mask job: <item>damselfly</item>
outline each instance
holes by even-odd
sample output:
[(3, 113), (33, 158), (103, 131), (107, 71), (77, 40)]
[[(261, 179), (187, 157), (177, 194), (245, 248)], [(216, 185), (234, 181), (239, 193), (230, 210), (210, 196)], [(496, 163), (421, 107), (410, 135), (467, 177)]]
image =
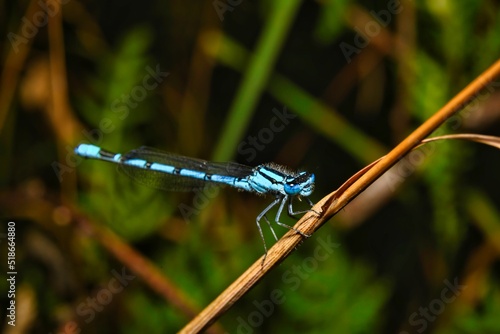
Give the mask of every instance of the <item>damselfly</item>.
[(293, 230), (304, 237), (309, 236), (290, 226), (279, 221), (286, 202), (288, 202), (288, 215), (293, 216), (304, 213), (310, 210), (294, 212), (291, 201), (295, 198), (305, 198), (311, 206), (313, 205), (308, 197), (313, 192), (315, 179), (314, 174), (303, 171), (295, 173), (290, 171), (285, 167), (272, 163), (251, 167), (231, 162), (223, 163), (215, 163), (168, 153), (142, 146), (123, 155), (107, 151), (97, 146), (86, 144), (81, 144), (74, 149), (76, 154), (83, 157), (106, 161), (118, 164), (120, 169), (136, 181), (155, 188), (174, 191), (186, 191), (201, 190), (209, 183), (230, 186), (242, 190), (259, 194), (268, 194), (276, 196), (274, 201), (269, 205), (257, 216), (256, 221), (263, 242), (266, 256), (267, 248), (260, 223), (262, 219), (266, 221), (272, 232), (275, 239), (279, 240), (266, 215), (270, 209), (279, 204), (275, 220), (276, 224)]

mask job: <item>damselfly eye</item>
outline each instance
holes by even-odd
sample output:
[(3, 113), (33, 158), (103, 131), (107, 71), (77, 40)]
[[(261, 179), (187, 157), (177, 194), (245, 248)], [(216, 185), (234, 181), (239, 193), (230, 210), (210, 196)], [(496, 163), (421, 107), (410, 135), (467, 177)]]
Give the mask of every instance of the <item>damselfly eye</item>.
[(314, 175), (306, 172), (302, 172), (297, 175), (293, 177), (289, 177), (286, 182), (284, 186), (284, 192), (289, 195), (294, 196), (299, 195), (308, 197), (311, 194), (314, 187), (314, 179), (315, 179)]

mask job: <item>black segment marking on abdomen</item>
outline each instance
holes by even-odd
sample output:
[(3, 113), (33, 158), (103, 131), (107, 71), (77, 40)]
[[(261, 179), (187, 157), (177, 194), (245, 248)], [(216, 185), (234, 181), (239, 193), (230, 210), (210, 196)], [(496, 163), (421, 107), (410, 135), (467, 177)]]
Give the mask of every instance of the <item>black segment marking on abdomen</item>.
[(115, 154), (105, 150), (101, 149), (99, 152), (99, 156), (100, 155), (103, 157), (107, 158), (111, 158), (111, 159), (115, 157)]

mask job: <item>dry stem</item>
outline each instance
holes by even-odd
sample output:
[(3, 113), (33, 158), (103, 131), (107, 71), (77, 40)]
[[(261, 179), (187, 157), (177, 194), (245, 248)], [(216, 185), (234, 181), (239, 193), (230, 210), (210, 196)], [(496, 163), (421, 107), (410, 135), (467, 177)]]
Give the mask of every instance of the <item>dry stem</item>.
[[(443, 107), (405, 139), (377, 163), (358, 178), (325, 197), (314, 206), (313, 210), (321, 213), (320, 216), (311, 211), (305, 215), (294, 226), (305, 234), (312, 234), (327, 221), (397, 162), (448, 119), (460, 110), (469, 102), (496, 77), (500, 75), (500, 59), (466, 87)], [(262, 258), (258, 260), (252, 265), (208, 306), (180, 331), (180, 333), (197, 333), (205, 329), (216, 320), (230, 307), (257, 283), (261, 280), (267, 272), (287, 257), (302, 241), (303, 237), (291, 230), (282, 237), (269, 251), (264, 265), (262, 265)]]

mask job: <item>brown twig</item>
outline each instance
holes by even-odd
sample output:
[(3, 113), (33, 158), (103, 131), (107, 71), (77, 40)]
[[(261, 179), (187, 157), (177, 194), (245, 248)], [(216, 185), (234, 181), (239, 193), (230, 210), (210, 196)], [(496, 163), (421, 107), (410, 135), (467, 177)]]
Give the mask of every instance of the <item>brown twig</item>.
[[(296, 223), (295, 228), (306, 234), (312, 234), (333, 216), (408, 153), (424, 139), (469, 102), (496, 77), (500, 75), (500, 59), (466, 87), (443, 107), (399, 144), (376, 164), (353, 182), (347, 187), (343, 187), (342, 191), (335, 191), (322, 199), (312, 209), (320, 214), (315, 214), (312, 210)], [(303, 241), (303, 237), (293, 231), (288, 231), (269, 251), (265, 262), (262, 266), (262, 258), (258, 260), (252, 265), (208, 306), (180, 331), (180, 333), (197, 333), (207, 328), (258, 282), (262, 279), (267, 272), (283, 260)]]
[[(62, 14), (62, 7), (59, 2), (54, 3), (56, 15), (49, 16), (48, 23), (50, 78), (51, 95), (49, 104), (46, 109), (47, 115), (58, 138), (62, 140), (65, 144), (72, 144), (74, 141), (74, 137), (81, 129), (69, 102), (69, 98), (66, 67)], [(68, 152), (61, 146), (60, 150), (65, 157)]]
[[(8, 51), (4, 66), (0, 76), (0, 133), (1, 133), (5, 124), (16, 91), (22, 70), (24, 66), (31, 47), (34, 36), (27, 38), (22, 34), (22, 23), (16, 33), (16, 36), (21, 36), (25, 42), (14, 45), (15, 43), (11, 42), (11, 46)], [(35, 12), (39, 9), (38, 1), (32, 0), (27, 8), (24, 17), (32, 17)]]

